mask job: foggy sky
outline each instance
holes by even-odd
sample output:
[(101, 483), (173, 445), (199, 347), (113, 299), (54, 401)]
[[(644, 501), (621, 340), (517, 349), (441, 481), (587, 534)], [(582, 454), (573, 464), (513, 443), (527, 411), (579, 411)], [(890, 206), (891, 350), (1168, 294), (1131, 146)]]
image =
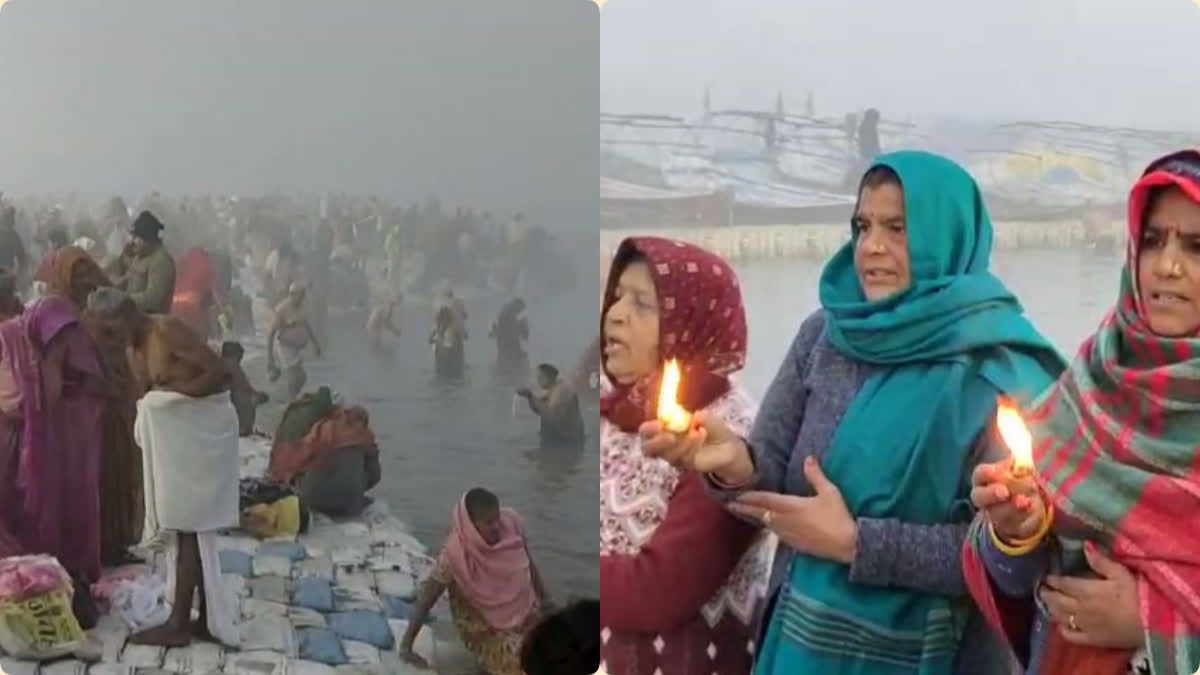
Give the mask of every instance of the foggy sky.
[(874, 105), (893, 117), (933, 114), (979, 119), (1065, 119), (1098, 124), (1200, 131), (1200, 87), (1195, 86), (1197, 40), (1200, 36), (1200, 8), (1194, 0), (820, 0), (609, 0), (601, 13), (602, 102), (605, 112), (699, 112), (704, 83), (711, 83), (713, 107), (770, 109), (780, 89), (790, 110), (800, 112), (808, 89), (814, 90), (817, 114), (834, 115)]
[(0, 189), (13, 193), (75, 190), (140, 196), (147, 191), (184, 192), (343, 191), (420, 199), (436, 192), (447, 204), (488, 208), (504, 214), (522, 209), (551, 228), (568, 221), (593, 226), (598, 168), (598, 8), (589, 0), (403, 0), (205, 0), (9, 0), (0, 10)]

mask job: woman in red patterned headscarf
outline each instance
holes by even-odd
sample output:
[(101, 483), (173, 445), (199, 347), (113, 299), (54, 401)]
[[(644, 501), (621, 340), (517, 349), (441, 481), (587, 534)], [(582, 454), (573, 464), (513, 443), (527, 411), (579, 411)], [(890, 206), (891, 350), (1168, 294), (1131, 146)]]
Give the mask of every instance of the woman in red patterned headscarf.
[(655, 416), (654, 402), (663, 362), (674, 358), (681, 364), (682, 380), (677, 400), (689, 411), (705, 410), (746, 434), (756, 407), (729, 378), (745, 365), (747, 336), (746, 320), (737, 276), (724, 260), (695, 246), (659, 237), (627, 238), (618, 249), (608, 277), (602, 316), (604, 395), (601, 405), (601, 594), (604, 671), (616, 675), (692, 675), (696, 674), (745, 675), (751, 670), (751, 625), (756, 607), (765, 594), (771, 550), (752, 527), (734, 518), (707, 494), (699, 476), (679, 472), (664, 461), (642, 455), (638, 427)]

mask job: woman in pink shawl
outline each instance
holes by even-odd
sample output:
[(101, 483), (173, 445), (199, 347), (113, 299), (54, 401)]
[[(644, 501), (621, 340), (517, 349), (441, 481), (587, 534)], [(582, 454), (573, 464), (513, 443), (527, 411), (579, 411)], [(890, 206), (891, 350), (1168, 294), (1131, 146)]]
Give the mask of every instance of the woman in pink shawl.
[(0, 486), (0, 529), (11, 533), (25, 553), (54, 555), (76, 582), (76, 615), (86, 628), (96, 620), (85, 590), (100, 577), (100, 497), (99, 493), (101, 417), (105, 388), (98, 355), (80, 321), (80, 313), (71, 299), (53, 292), (30, 305), (23, 314), (0, 324), (0, 403), (7, 418), (21, 427), (15, 460), (0, 474), (8, 477)]
[(414, 641), (430, 610), (444, 591), (448, 590), (453, 621), (463, 643), (488, 675), (522, 675), (520, 651), (524, 633), (534, 625), (547, 603), (545, 588), (529, 553), (523, 525), (515, 511), (502, 507), (494, 494), (481, 488), (473, 488), (458, 502), (452, 515), (452, 528), (432, 574), (423, 586), (410, 616), (408, 630), (401, 641), (400, 654), (406, 661), (421, 667), (429, 667), (424, 659), (413, 652)]

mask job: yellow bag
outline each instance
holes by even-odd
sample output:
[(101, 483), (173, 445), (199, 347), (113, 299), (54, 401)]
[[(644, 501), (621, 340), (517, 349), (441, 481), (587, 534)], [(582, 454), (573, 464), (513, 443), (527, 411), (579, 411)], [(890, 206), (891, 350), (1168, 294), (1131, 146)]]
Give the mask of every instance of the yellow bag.
[(70, 589), (61, 589), (19, 601), (0, 602), (0, 647), (16, 658), (43, 659), (57, 657), (71, 652), (82, 644), (85, 636), (72, 609)]

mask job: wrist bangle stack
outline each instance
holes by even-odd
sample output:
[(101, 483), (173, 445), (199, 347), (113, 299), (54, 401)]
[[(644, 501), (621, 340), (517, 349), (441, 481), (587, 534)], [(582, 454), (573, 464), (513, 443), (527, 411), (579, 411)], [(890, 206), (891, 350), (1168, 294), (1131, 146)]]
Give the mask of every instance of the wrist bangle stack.
[(1033, 536), (1023, 539), (1007, 542), (996, 533), (994, 526), (989, 523), (988, 529), (994, 546), (1002, 553), (1008, 556), (1020, 556), (1030, 553), (1040, 545), (1047, 535), (1052, 527), (1055, 513), (1053, 506), (1048, 506), (1046, 514), (1041, 525), (1038, 530)]

